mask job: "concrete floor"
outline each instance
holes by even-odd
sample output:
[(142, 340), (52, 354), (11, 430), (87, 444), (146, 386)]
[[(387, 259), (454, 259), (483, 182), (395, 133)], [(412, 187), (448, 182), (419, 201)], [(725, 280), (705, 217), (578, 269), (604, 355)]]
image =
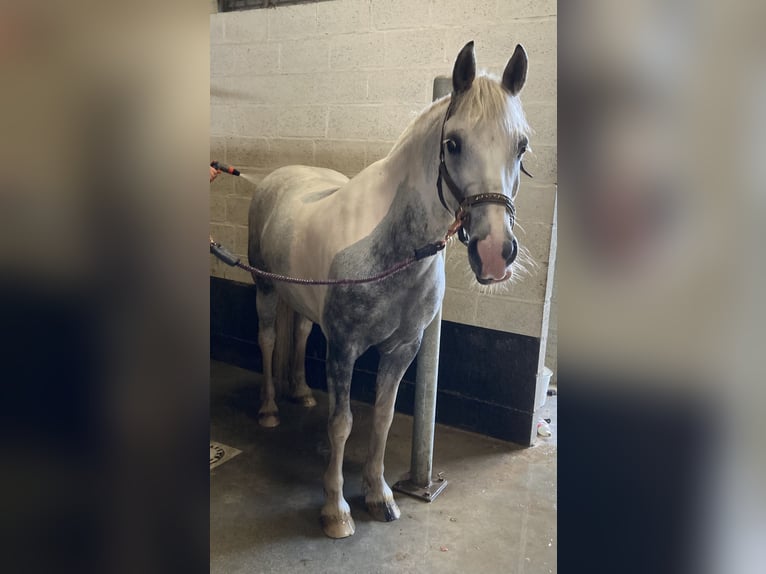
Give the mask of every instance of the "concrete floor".
[[(280, 403), (282, 425), (274, 429), (262, 429), (257, 422), (260, 374), (213, 361), (211, 372), (211, 439), (238, 448), (242, 453), (210, 472), (210, 533), (211, 573), (433, 573), (556, 573), (556, 397), (550, 397), (540, 416), (552, 418), (553, 435), (529, 449), (440, 425), (436, 429), (434, 471), (444, 473), (450, 484), (437, 500), (429, 504), (395, 492), (402, 519), (390, 523), (374, 522), (365, 510), (361, 487), (361, 471), (366, 455), (368, 433), (372, 410), (368, 404), (352, 403), (354, 427), (347, 446), (345, 461), (345, 493), (357, 525), (354, 537), (334, 541), (323, 536), (318, 514), (323, 503), (322, 477), (330, 451), (326, 434), (327, 396), (315, 391), (318, 406), (309, 410), (286, 402)], [(391, 429), (386, 456), (386, 478), (391, 485), (409, 470), (412, 417), (397, 414)]]

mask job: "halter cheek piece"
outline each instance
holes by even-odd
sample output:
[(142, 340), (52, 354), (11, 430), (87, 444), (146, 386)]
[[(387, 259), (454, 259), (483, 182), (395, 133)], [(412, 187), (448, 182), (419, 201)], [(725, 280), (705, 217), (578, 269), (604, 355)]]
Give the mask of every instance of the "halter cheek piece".
[[(459, 207), (455, 213), (456, 223), (462, 221), (469, 208), (479, 203), (493, 203), (503, 205), (510, 216), (511, 229), (515, 223), (515, 207), (511, 198), (504, 194), (496, 193), (484, 193), (468, 196), (464, 195), (449, 173), (445, 161), (445, 143), (444, 134), (446, 122), (451, 116), (455, 99), (455, 95), (453, 93), (442, 124), (440, 139), (439, 170), (437, 181), (438, 198), (446, 210), (451, 211), (444, 198), (442, 181), (444, 181), (455, 199), (459, 202)], [(456, 231), (461, 242), (468, 246), (469, 239), (462, 225)], [(529, 175), (522, 165), (520, 170)]]

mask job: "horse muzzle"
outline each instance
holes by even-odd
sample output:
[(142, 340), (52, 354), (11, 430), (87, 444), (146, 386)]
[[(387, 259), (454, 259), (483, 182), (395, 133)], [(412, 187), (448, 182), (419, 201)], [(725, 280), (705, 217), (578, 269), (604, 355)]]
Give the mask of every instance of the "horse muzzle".
[(514, 237), (500, 241), (488, 235), (485, 239), (469, 241), (468, 247), (469, 263), (479, 283), (485, 285), (506, 281), (512, 277), (511, 265), (518, 255), (518, 243)]

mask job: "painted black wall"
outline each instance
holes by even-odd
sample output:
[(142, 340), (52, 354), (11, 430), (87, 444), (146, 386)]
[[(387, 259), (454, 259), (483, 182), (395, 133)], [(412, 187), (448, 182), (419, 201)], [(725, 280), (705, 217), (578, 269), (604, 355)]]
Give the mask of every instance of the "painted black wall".
[[(442, 325), (436, 421), (528, 446), (531, 444), (537, 362), (540, 348), (540, 339), (532, 337), (443, 321)], [(255, 300), (257, 292), (255, 286), (211, 277), (210, 299), (211, 321), (211, 358), (260, 372), (262, 368), (261, 356), (257, 341), (258, 324)], [(374, 402), (378, 355), (376, 350), (370, 348), (356, 363), (351, 392), (352, 398), (370, 403)], [(315, 325), (308, 340), (306, 368), (307, 381), (310, 387), (326, 390), (325, 365), (326, 342), (320, 329)], [(412, 415), (417, 358), (403, 376), (396, 405), (397, 411)]]

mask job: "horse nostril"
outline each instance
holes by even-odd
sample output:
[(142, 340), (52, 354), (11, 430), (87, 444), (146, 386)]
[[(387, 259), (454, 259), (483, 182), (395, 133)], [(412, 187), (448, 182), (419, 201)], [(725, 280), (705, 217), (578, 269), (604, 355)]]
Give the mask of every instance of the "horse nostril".
[(467, 244), (468, 250), (467, 248), (468, 253), (469, 261), (472, 261), (476, 263), (480, 263), (480, 259), (478, 251), (478, 241), (472, 238)]
[(503, 247), (503, 251), (502, 254), (505, 261), (510, 265), (516, 258), (518, 254), (518, 243), (514, 237), (510, 242), (506, 242)]

